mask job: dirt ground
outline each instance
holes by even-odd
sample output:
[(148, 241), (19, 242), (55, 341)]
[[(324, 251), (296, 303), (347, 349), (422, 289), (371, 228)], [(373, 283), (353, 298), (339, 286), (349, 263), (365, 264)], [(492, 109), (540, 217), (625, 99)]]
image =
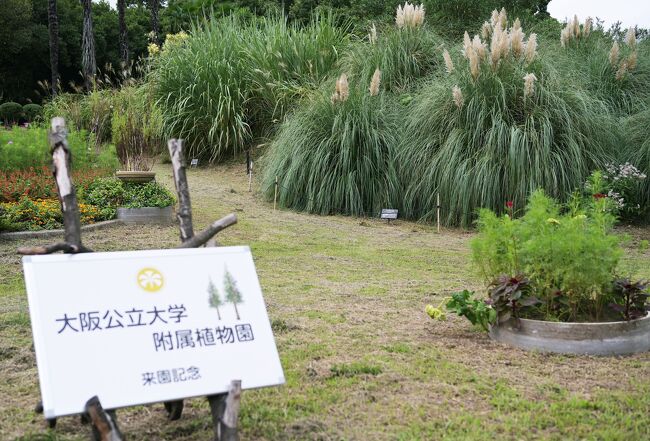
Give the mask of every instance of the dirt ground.
[[(650, 354), (621, 357), (560, 356), (520, 351), (494, 342), (463, 320), (453, 316), (444, 322), (434, 322), (423, 312), (426, 303), (439, 303), (444, 296), (462, 288), (483, 289), (469, 261), (470, 231), (444, 230), (439, 235), (431, 225), (400, 221), (390, 224), (377, 220), (337, 216), (323, 217), (273, 209), (257, 192), (249, 193), (244, 164), (189, 170), (195, 230), (232, 211), (240, 222), (217, 236), (221, 245), (251, 245), (287, 380), (284, 386), (243, 393), (241, 420), (242, 440), (331, 440), (534, 439), (637, 440), (650, 439)], [(16, 247), (51, 241), (34, 239), (23, 241), (0, 241), (0, 395), (0, 440), (87, 440), (89, 430), (75, 418), (61, 418), (55, 431), (49, 431), (33, 409), (40, 395), (20, 259), (15, 253)], [(161, 404), (118, 410), (119, 424), (129, 440), (205, 440), (211, 437), (209, 409), (204, 399), (187, 400), (185, 413), (180, 421), (168, 422)], [(84, 234), (84, 243), (98, 251), (170, 248), (178, 243), (178, 227), (118, 227)], [(624, 267), (637, 266), (639, 277), (650, 278), (650, 254), (626, 256)], [(650, 238), (650, 228), (626, 227), (633, 241)], [(160, 164), (157, 179), (171, 188), (171, 167)]]

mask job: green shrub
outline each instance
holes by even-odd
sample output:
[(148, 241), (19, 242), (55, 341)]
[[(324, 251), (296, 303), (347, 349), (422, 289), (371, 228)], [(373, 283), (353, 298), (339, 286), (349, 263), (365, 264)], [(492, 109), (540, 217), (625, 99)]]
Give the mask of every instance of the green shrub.
[(26, 104), (23, 108), (23, 113), (27, 121), (31, 123), (34, 122), (38, 122), (42, 120), (43, 116), (43, 107), (37, 104), (30, 103), (32, 104)]
[(166, 189), (154, 181), (145, 184), (130, 183), (124, 184), (125, 191), (123, 205), (128, 208), (158, 207), (162, 208), (175, 204), (175, 197)]
[(90, 183), (87, 188), (80, 192), (79, 199), (89, 204), (99, 207), (102, 220), (107, 220), (115, 218), (116, 214), (116, 208), (123, 204), (126, 194), (126, 190), (121, 180), (108, 177), (110, 178), (99, 178)]
[(331, 93), (334, 88), (329, 84), (310, 99), (284, 123), (265, 156), (263, 186), (266, 196), (271, 200), (274, 196), (274, 186), (276, 175), (279, 181), (279, 206), (321, 214), (376, 215), (382, 207), (389, 206), (400, 194), (395, 167), (395, 148), (397, 144), (397, 106), (387, 94), (381, 93), (377, 96), (369, 96), (367, 83), (351, 84), (348, 100), (332, 103)]
[(167, 190), (159, 184), (154, 181), (143, 184), (139, 183), (124, 183), (120, 180), (111, 176), (110, 178), (100, 178), (95, 180), (84, 189), (80, 194), (80, 198), (83, 202), (100, 207), (100, 211), (102, 219), (110, 219), (114, 218), (118, 207), (136, 208), (149, 207), (158, 207), (162, 208), (175, 204), (175, 197)]
[(19, 103), (13, 102), (7, 102), (0, 105), (0, 118), (6, 126), (10, 126), (19, 122), (23, 117), (23, 107)]
[[(51, 164), (51, 159), (46, 128), (33, 126), (27, 129), (15, 127), (10, 130), (0, 130), (0, 170), (15, 170)], [(95, 164), (95, 155), (88, 143), (88, 133), (72, 130), (68, 135), (68, 142), (72, 152), (73, 169), (93, 168)], [(110, 160), (110, 156), (104, 159), (104, 166), (115, 164), (115, 159)]]
[(268, 132), (276, 121), (281, 121), (289, 105), (296, 99), (315, 87), (337, 61), (337, 50), (344, 40), (343, 31), (333, 26), (331, 19), (322, 18), (303, 28), (287, 24), (282, 17), (244, 21), (236, 16), (224, 18), (207, 20), (193, 29), (191, 37), (181, 43), (163, 49), (154, 61), (153, 77), (156, 82), (158, 101), (162, 114), (165, 133), (170, 137), (186, 139), (187, 157), (204, 158), (214, 161), (242, 150), (252, 138)]
[(560, 206), (540, 190), (531, 195), (525, 214), (521, 218), (513, 220), (510, 215), (497, 216), (493, 211), (486, 209), (480, 211), (478, 222), (479, 234), (472, 242), (472, 252), (473, 260), (487, 284), (491, 283), (503, 275), (510, 277), (523, 274), (529, 278), (532, 294), (543, 301), (542, 305), (521, 316), (528, 318), (542, 318), (546, 320), (575, 321), (604, 320), (611, 316), (607, 307), (612, 299), (611, 287), (619, 261), (623, 253), (619, 238), (611, 233), (615, 218), (606, 211), (606, 198), (595, 198), (584, 208), (574, 204), (563, 214)]
[[(436, 212), (436, 194), (440, 194), (442, 221), (449, 225), (470, 225), (479, 207), (486, 207), (501, 213), (506, 199), (521, 207), (532, 190), (541, 187), (554, 197), (565, 199), (574, 189), (581, 188), (591, 170), (607, 162), (618, 140), (615, 126), (606, 106), (570, 83), (564, 82), (547, 62), (532, 50), (533, 44), (526, 45), (530, 53), (515, 53), (504, 30), (504, 40), (493, 37), (494, 50), (490, 50), (479, 41), (467, 44), (467, 49), (450, 48), (453, 65), (446, 67), (451, 72), (430, 82), (418, 93), (410, 110), (400, 149), (400, 177), (406, 188), (402, 209), (407, 217), (428, 220), (434, 219)], [(453, 55), (465, 53), (472, 61)], [(523, 32), (519, 30), (521, 38), (523, 44)]]

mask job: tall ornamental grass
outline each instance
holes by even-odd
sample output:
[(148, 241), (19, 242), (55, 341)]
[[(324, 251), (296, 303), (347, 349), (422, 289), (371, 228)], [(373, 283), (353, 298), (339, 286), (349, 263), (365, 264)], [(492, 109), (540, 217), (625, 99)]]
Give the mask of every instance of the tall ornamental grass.
[(182, 42), (160, 51), (154, 63), (153, 74), (157, 89), (158, 103), (161, 109), (165, 131), (168, 135), (185, 139), (189, 155), (215, 161), (242, 150), (253, 138), (267, 133), (274, 123), (281, 121), (293, 101), (317, 86), (337, 61), (339, 48), (345, 41), (344, 30), (334, 27), (332, 17), (319, 17), (303, 28), (288, 24), (280, 17), (245, 20), (233, 15), (219, 19), (207, 19), (192, 29), (191, 36)]
[(583, 185), (591, 169), (603, 164), (608, 158), (616, 139), (607, 107), (581, 90), (565, 86), (538, 53), (536, 36), (524, 34), (518, 21), (509, 24), (504, 10), (494, 13), (491, 21), (473, 39), (466, 33), (462, 48), (454, 48), (443, 53), (447, 75), (434, 79), (420, 91), (411, 109), (402, 140), (399, 158), (400, 176), (406, 188), (403, 203), (405, 216), (432, 221), (435, 215), (436, 194), (440, 195), (444, 223), (451, 225), (470, 225), (480, 207), (502, 212), (507, 201), (514, 201), (515, 209), (523, 207), (529, 194), (537, 188), (542, 188), (551, 196), (564, 199), (575, 189)]
[[(627, 118), (623, 122), (623, 129), (626, 137), (627, 145), (625, 153), (625, 159), (638, 168), (645, 176), (650, 176), (650, 101), (646, 109)], [(640, 185), (640, 193), (638, 199), (642, 209), (645, 209), (647, 214), (650, 207), (650, 178), (645, 177)]]
[(325, 215), (338, 213), (362, 216), (376, 215), (381, 208), (387, 206), (399, 196), (399, 187), (395, 167), (395, 151), (398, 128), (396, 109), (389, 96), (379, 91), (379, 81), (376, 74), (372, 83), (349, 83), (343, 74), (336, 83), (335, 89), (330, 83), (325, 89), (321, 89), (283, 124), (276, 138), (270, 146), (265, 158), (263, 184), (264, 193), (270, 200), (274, 198), (276, 176), (278, 180), (278, 204), (283, 207)]
[(630, 28), (620, 38), (607, 33), (589, 17), (581, 23), (576, 16), (567, 22), (559, 37), (548, 42), (544, 49), (544, 54), (559, 72), (576, 87), (584, 89), (595, 98), (604, 101), (616, 116), (624, 116), (642, 110), (650, 97), (650, 60), (648, 43), (639, 43), (634, 29)]
[(382, 27), (379, 31), (373, 23), (366, 38), (352, 45), (343, 56), (342, 63), (344, 70), (349, 73), (350, 77), (361, 80), (369, 80), (377, 67), (382, 70), (382, 83), (386, 91), (397, 93), (407, 90), (418, 80), (433, 72), (441, 64), (440, 53), (441, 39), (426, 26), (400, 27), (394, 26)]

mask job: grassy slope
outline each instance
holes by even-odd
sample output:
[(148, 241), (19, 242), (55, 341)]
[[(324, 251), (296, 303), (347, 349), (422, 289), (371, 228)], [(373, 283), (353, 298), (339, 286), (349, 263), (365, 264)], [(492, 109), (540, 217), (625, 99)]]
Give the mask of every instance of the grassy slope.
[[(248, 244), (252, 247), (287, 379), (286, 386), (244, 393), (241, 413), (242, 439), (357, 440), (466, 439), (647, 439), (650, 435), (650, 355), (616, 358), (568, 357), (528, 353), (494, 343), (463, 320), (452, 317), (446, 322), (433, 322), (423, 313), (424, 304), (437, 301), (446, 293), (467, 286), (480, 287), (468, 263), (468, 241), (472, 234), (450, 229), (438, 235), (429, 226), (403, 222), (390, 225), (377, 221), (276, 212), (247, 192), (243, 165), (189, 171), (196, 228), (235, 209), (241, 223), (219, 235), (222, 245)], [(18, 242), (0, 242), (0, 397), (0, 439), (45, 440), (87, 440), (87, 430), (74, 418), (61, 418), (56, 432), (46, 432), (41, 419), (31, 411), (39, 395), (20, 260), (13, 254)], [(119, 411), (120, 425), (130, 440), (204, 440), (210, 438), (209, 410), (205, 399), (188, 400), (182, 420), (168, 423), (161, 404)], [(176, 228), (118, 228), (85, 234), (85, 243), (97, 250), (111, 250), (171, 247), (178, 242)], [(650, 277), (649, 253), (639, 259), (644, 277)], [(171, 172), (168, 166), (160, 166), (159, 179), (170, 185)], [(634, 237), (650, 238), (650, 228), (631, 230)]]

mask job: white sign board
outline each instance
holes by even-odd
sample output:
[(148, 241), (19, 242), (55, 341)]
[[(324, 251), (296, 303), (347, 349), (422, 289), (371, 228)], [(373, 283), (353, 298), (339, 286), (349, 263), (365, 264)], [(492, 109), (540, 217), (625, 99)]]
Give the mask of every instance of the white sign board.
[(247, 246), (214, 248), (97, 253), (24, 257), (23, 262), (45, 418), (49, 418), (83, 412), (86, 401), (96, 394), (106, 409), (227, 392), (231, 380), (240, 379), (244, 389), (284, 384), (284, 377), (250, 250)]
[(381, 219), (387, 219), (391, 220), (392, 219), (397, 219), (398, 215), (398, 210), (396, 209), (382, 209), (380, 216)]

